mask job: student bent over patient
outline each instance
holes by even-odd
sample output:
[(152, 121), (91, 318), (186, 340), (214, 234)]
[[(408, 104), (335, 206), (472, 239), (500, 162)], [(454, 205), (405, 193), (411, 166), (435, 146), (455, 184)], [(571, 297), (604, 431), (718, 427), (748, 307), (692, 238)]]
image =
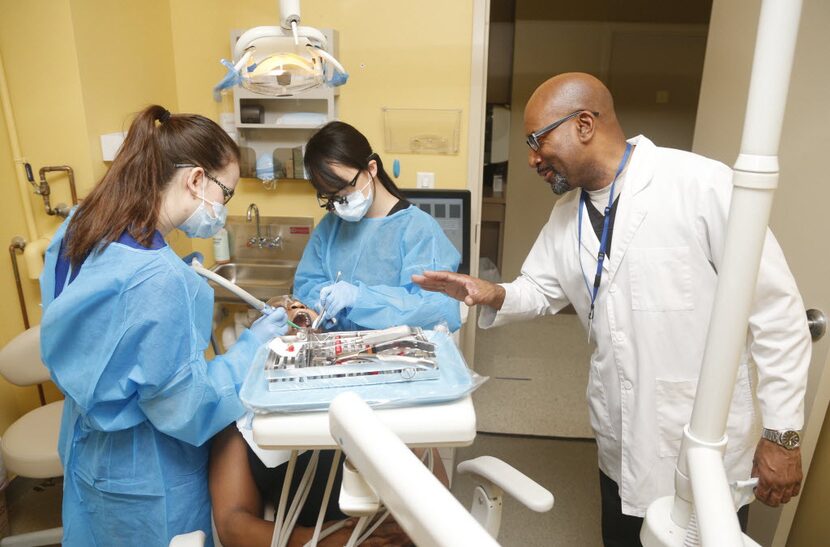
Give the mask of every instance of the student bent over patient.
[[(411, 281), (411, 275), (426, 270), (456, 270), (461, 256), (433, 218), (408, 202), (385, 170), (379, 155), (374, 153), (366, 137), (350, 124), (332, 121), (314, 134), (307, 144), (304, 162), (320, 206), (328, 211), (315, 229), (298, 266), (294, 282), (294, 298), (326, 311), (322, 326), (326, 331), (382, 329), (398, 325), (432, 328), (445, 323), (452, 332), (460, 327), (459, 304), (446, 295), (423, 290)], [(274, 524), (261, 518), (264, 500), (278, 498), (285, 466), (268, 469), (251, 450), (235, 426), (230, 426), (215, 439), (211, 454), (210, 487), (216, 525), (222, 545), (268, 545)], [(302, 526), (315, 526), (329, 467), (321, 464), (316, 481), (299, 521)], [(381, 528), (366, 545), (405, 545), (411, 543), (393, 522)], [(326, 520), (343, 518), (337, 507), (341, 472), (339, 468), (336, 484), (327, 507)], [(320, 545), (344, 545), (351, 530), (345, 530)], [(297, 545), (311, 537), (311, 529), (299, 529), (292, 538)], [(440, 458), (435, 457), (435, 474), (446, 486), (447, 480)], [(309, 455), (302, 455), (298, 466), (303, 468)], [(323, 454), (323, 460), (331, 461), (331, 452)]]

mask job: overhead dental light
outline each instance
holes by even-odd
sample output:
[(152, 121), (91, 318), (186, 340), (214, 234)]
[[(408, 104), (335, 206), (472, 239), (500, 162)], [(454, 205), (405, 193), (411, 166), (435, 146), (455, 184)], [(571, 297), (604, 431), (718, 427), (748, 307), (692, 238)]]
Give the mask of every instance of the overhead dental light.
[(344, 85), (349, 77), (343, 66), (327, 51), (328, 47), (326, 36), (314, 27), (299, 26), (300, 20), (299, 0), (279, 0), (281, 26), (262, 26), (249, 29), (241, 35), (234, 48), (233, 63), (223, 59), (221, 63), (228, 68), (227, 74), (214, 88), (214, 97), (218, 102), (222, 90), (240, 85), (256, 93), (271, 96), (293, 96), (322, 85), (335, 86)]

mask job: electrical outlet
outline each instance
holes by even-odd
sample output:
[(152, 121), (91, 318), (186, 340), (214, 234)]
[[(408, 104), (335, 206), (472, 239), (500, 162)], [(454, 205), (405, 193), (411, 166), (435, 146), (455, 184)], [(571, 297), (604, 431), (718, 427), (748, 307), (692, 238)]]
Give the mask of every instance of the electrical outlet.
[(434, 188), (435, 184), (435, 174), (432, 172), (416, 172), (416, 188)]

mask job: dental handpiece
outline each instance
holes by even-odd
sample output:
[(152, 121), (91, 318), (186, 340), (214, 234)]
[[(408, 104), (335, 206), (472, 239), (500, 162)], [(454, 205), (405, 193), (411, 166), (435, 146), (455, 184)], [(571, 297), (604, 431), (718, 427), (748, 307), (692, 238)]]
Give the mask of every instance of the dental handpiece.
[[(312, 324), (311, 328), (316, 331), (322, 323), (330, 305), (330, 300), (323, 309), (318, 316)], [(342, 273), (341, 271), (338, 271), (333, 284), (335, 284), (340, 280)]]

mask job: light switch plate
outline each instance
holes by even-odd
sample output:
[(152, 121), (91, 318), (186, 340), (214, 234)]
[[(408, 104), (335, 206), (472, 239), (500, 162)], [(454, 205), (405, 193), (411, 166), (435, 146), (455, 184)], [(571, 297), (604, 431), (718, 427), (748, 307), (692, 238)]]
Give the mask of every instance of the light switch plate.
[(432, 172), (416, 172), (416, 188), (434, 188), (435, 184), (435, 174)]

